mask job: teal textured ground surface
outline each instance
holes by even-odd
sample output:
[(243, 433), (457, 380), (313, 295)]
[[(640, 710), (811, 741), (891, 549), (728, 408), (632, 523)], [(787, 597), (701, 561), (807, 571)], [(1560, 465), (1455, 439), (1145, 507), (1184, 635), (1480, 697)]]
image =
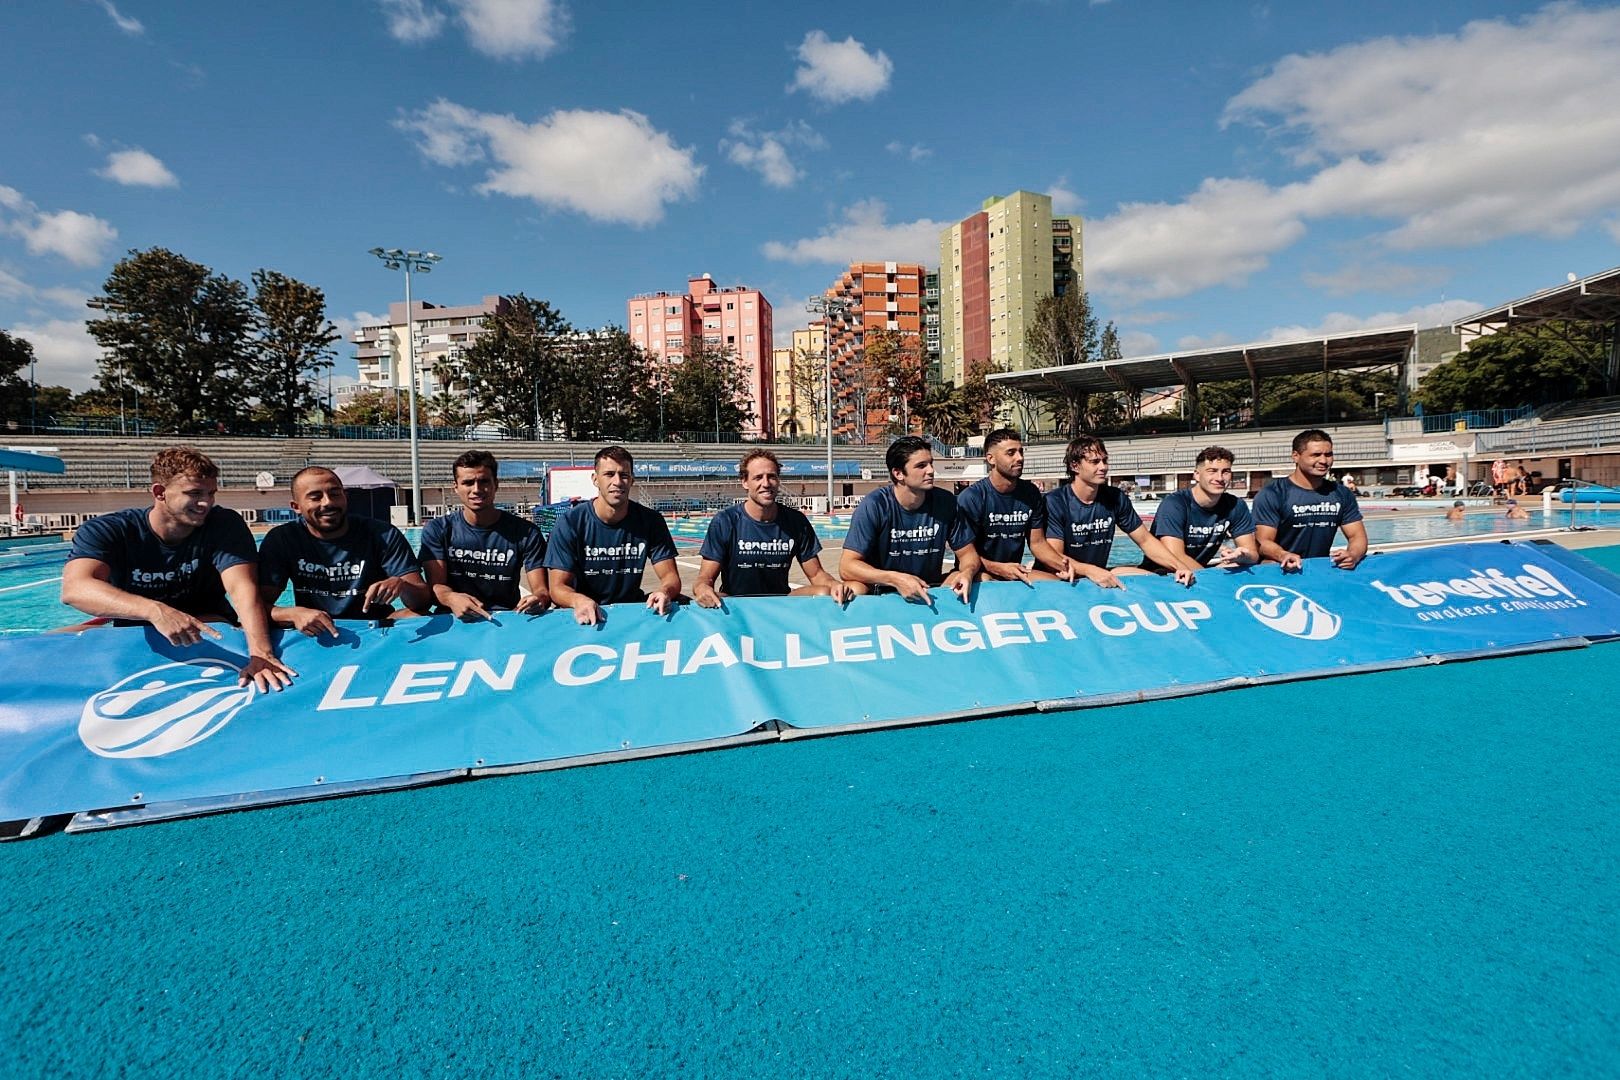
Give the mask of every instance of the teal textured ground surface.
[(1061, 1075), (1616, 1076), (1620, 1060), (1620, 644), (1570, 652), (1248, 690), (1147, 705), (812, 741), (473, 783), (0, 847), (0, 1005), (9, 1077), (122, 1076)]

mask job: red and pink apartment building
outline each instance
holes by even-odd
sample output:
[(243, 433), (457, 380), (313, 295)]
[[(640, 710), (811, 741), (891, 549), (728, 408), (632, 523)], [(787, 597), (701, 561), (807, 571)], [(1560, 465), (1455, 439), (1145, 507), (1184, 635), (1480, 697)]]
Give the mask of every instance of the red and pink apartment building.
[(773, 318), (771, 305), (760, 291), (742, 286), (717, 287), (709, 274), (689, 279), (686, 294), (663, 292), (636, 295), (627, 302), (627, 331), (633, 343), (661, 363), (679, 363), (693, 342), (731, 352), (748, 374), (749, 409), (755, 416), (743, 432), (748, 438), (775, 438), (774, 380), (772, 370)]

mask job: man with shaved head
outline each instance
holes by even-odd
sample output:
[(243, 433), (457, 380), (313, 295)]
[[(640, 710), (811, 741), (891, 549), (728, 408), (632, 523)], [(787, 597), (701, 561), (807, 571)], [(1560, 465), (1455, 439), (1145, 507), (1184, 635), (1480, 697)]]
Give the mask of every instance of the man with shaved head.
[[(261, 545), (258, 571), (261, 594), (271, 606), (270, 615), (275, 625), (292, 628), (308, 636), (337, 635), (334, 619), (378, 619), (392, 617), (396, 599), (415, 612), (427, 613), (433, 600), (404, 534), (390, 524), (366, 518), (349, 518), (345, 485), (333, 470), (313, 465), (298, 472), (291, 481), (292, 506), (301, 519), (272, 528)], [(293, 586), (293, 606), (274, 604), (290, 580)]]

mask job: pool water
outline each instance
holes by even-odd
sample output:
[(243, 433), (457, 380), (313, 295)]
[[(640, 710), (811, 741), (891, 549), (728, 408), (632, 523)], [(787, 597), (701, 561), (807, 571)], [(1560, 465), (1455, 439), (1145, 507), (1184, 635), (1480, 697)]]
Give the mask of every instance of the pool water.
[[(61, 575), (70, 547), (58, 541), (0, 551), (0, 635), (29, 634), (82, 621), (82, 616), (59, 601)], [(1527, 532), (1570, 526), (1572, 517), (1566, 508), (1551, 511), (1531, 510), (1528, 521), (1508, 521), (1500, 510), (1473, 512), (1461, 522), (1450, 522), (1435, 514), (1379, 516), (1366, 521), (1370, 544), (1377, 545), (1486, 536), (1509, 537)], [(682, 555), (694, 555), (710, 520), (706, 515), (671, 520), (671, 530)], [(1574, 525), (1620, 527), (1620, 508), (1580, 510), (1574, 515)], [(1109, 566), (1135, 566), (1143, 560), (1141, 550), (1125, 537), (1116, 537), (1109, 559)], [(812, 519), (823, 542), (842, 542), (848, 530), (848, 516), (833, 518), (817, 517)], [(419, 545), (420, 529), (405, 529), (414, 550)], [(290, 587), (280, 600), (291, 602)]]

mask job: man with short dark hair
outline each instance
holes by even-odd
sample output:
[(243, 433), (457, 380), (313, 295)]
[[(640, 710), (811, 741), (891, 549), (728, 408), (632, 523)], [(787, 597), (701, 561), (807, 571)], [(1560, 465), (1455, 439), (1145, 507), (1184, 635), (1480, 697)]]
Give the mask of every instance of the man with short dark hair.
[(1090, 435), (1073, 439), (1064, 452), (1069, 481), (1046, 496), (1048, 528), (1045, 540), (1054, 560), (1061, 558), (1076, 577), (1084, 577), (1101, 588), (1124, 588), (1120, 576), (1149, 572), (1134, 566), (1108, 567), (1115, 531), (1124, 532), (1154, 564), (1173, 574), (1179, 583), (1192, 585), (1199, 564), (1184, 556), (1175, 556), (1150, 532), (1121, 488), (1108, 484), (1108, 452), (1102, 440)]
[[(451, 472), (461, 509), (428, 521), (421, 533), (421, 561), (423, 573), (438, 605), (461, 620), (490, 619), (492, 610), (509, 609), (521, 614), (542, 614), (551, 603), (543, 562), (547, 544), (537, 524), (499, 508), (494, 500), (498, 486), (498, 465), (494, 455), (482, 450), (470, 450), (455, 458)], [(520, 581), (530, 590), (522, 595)]]
[[(868, 494), (857, 507), (845, 540), (840, 566), (840, 577), (853, 584), (896, 591), (910, 602), (930, 603), (929, 587), (944, 584), (966, 604), (981, 567), (981, 560), (958, 520), (955, 496), (935, 488), (932, 450), (927, 440), (916, 436), (903, 436), (890, 445), (885, 457), (891, 483)], [(948, 574), (942, 572), (945, 551), (954, 551), (957, 567)]]
[[(659, 512), (630, 500), (635, 479), (633, 455), (622, 446), (608, 446), (596, 452), (592, 480), (599, 494), (588, 502), (577, 503), (559, 517), (553, 529), (546, 560), (552, 593), (559, 607), (571, 607), (579, 624), (594, 625), (607, 617), (602, 605), (645, 601), (648, 609), (665, 616), (681, 596), (681, 578), (675, 562), (676, 550), (667, 523)], [(649, 594), (642, 589), (643, 570), (650, 561), (660, 586)]]
[[(427, 613), (433, 600), (408, 541), (398, 529), (385, 522), (349, 516), (346, 486), (332, 469), (311, 465), (294, 474), (291, 483), (292, 506), (301, 519), (274, 527), (261, 543), (258, 572), (261, 591), (273, 622), (312, 637), (322, 634), (337, 637), (336, 619), (386, 619), (392, 617), (396, 598), (414, 612)], [(288, 607), (274, 604), (290, 580), (295, 602)]]
[(1260, 560), (1251, 513), (1244, 501), (1230, 492), (1234, 459), (1232, 452), (1220, 446), (1209, 446), (1197, 455), (1191, 486), (1173, 492), (1159, 502), (1150, 530), (1176, 558), (1190, 558), (1202, 567), (1233, 568), (1255, 564)]
[[(841, 604), (850, 600), (855, 591), (825, 570), (818, 556), (822, 547), (808, 518), (797, 509), (779, 504), (781, 462), (770, 450), (754, 449), (743, 456), (738, 471), (747, 498), (717, 513), (710, 521), (700, 553), (702, 562), (692, 596), (701, 607), (716, 608), (723, 602), (718, 580), (725, 596), (788, 595), (830, 595)], [(789, 584), (790, 568), (797, 560), (809, 583), (794, 591)]]
[(257, 584), (257, 554), (251, 533), (240, 515), (216, 504), (219, 470), (207, 456), (183, 445), (162, 450), (150, 465), (152, 507), (126, 509), (91, 519), (77, 530), (63, 577), (61, 602), (94, 616), (119, 623), (146, 622), (174, 646), (194, 646), (205, 636), (221, 638), (209, 621), (239, 621), (248, 647), (249, 663), (239, 672), (241, 685), (251, 681), (262, 691), (283, 688), (295, 673), (274, 657), (266, 613)]
[[(1253, 510), (1260, 553), (1264, 560), (1279, 563), (1286, 572), (1301, 569), (1302, 559), (1327, 556), (1339, 569), (1352, 570), (1366, 557), (1368, 540), (1356, 495), (1339, 482), (1329, 479), (1334, 459), (1332, 437), (1320, 429), (1308, 429), (1298, 434), (1292, 442), (1293, 472), (1270, 481), (1255, 498)], [(1334, 537), (1341, 528), (1348, 543), (1345, 549), (1332, 549)]]
[[(957, 512), (964, 535), (969, 537), (982, 562), (981, 578), (1024, 581), (1027, 585), (1037, 579), (1072, 580), (1073, 572), (1065, 562), (1055, 559), (1045, 541), (1047, 518), (1045, 499), (1032, 482), (1023, 479), (1024, 450), (1020, 434), (1010, 428), (999, 428), (988, 433), (983, 444), (988, 474), (957, 495)], [(1023, 560), (1026, 547), (1032, 552), (1035, 566), (1026, 565)]]

